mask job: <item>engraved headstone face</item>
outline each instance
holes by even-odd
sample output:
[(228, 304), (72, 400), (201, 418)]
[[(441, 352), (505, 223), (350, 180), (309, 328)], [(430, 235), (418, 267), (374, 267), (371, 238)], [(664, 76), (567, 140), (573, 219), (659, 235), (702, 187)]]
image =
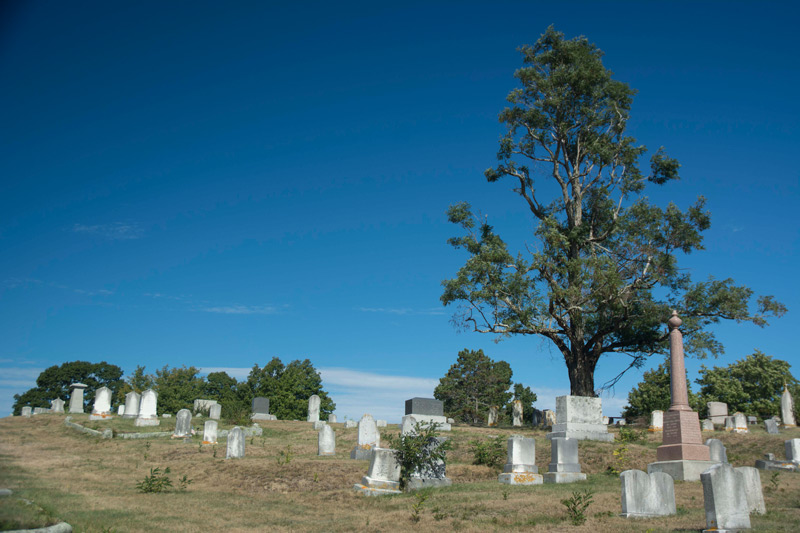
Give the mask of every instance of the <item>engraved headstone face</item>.
[(123, 417), (126, 418), (134, 418), (138, 416), (139, 412), (139, 408), (141, 400), (141, 395), (134, 391), (127, 393), (126, 396)]
[(222, 406), (219, 404), (215, 404), (210, 407), (209, 412), (209, 417), (213, 420), (219, 420), (221, 416), (221, 410)]
[(373, 451), (367, 476), (373, 479), (387, 481), (398, 482), (400, 478), (400, 466), (397, 462), (395, 457), (394, 450), (388, 449), (376, 448)]
[(408, 415), (415, 414), (435, 416), (443, 416), (443, 402), (432, 398), (424, 398), (416, 397), (405, 401), (405, 414)]
[(191, 428), (192, 415), (191, 411), (187, 409), (182, 409), (178, 411), (176, 419), (176, 426), (174, 436), (181, 437), (191, 436)]
[(548, 467), (548, 472), (580, 472), (580, 465), (578, 459), (578, 440), (570, 438), (553, 438), (551, 441), (551, 461)]
[(358, 438), (357, 445), (363, 449), (370, 449), (379, 447), (380, 442), (380, 438), (376, 423), (371, 414), (364, 414), (358, 424)]
[(734, 414), (734, 432), (739, 433), (748, 433), (749, 429), (748, 424), (746, 417), (743, 413), (738, 412)]
[(111, 408), (111, 390), (107, 387), (102, 387), (96, 391), (95, 396), (92, 414), (105, 415), (110, 414)]
[(84, 391), (87, 387), (87, 385), (79, 383), (75, 383), (70, 386), (71, 388), (69, 408), (69, 413), (84, 413)]
[(237, 426), (230, 431), (227, 438), (227, 446), (226, 459), (241, 458), (245, 456), (245, 440), (243, 432), (241, 428)]
[(321, 401), (319, 395), (312, 395), (308, 401), (308, 411), (307, 422), (318, 422), (320, 414), (320, 407)]
[(766, 509), (762, 489), (760, 475), (757, 468), (744, 466), (744, 467), (735, 467), (736, 473), (742, 476), (748, 507), (750, 514), (766, 514)]
[(320, 429), (318, 437), (318, 455), (322, 456), (335, 455), (335, 433), (332, 427), (326, 424)]
[(139, 411), (139, 418), (155, 418), (157, 415), (157, 394), (153, 389), (148, 389), (142, 393)]
[(778, 434), (779, 432), (778, 427), (778, 423), (773, 419), (768, 419), (764, 421), (765, 425), (766, 432), (769, 434)]
[(328, 417), (328, 424), (337, 423), (337, 418), (335, 414), (331, 413)]
[(720, 425), (724, 424), (725, 419), (728, 415), (728, 407), (726, 403), (722, 402), (707, 402), (708, 415), (713, 423)]
[(535, 464), (535, 440), (532, 438), (528, 438), (518, 435), (514, 435), (507, 440), (507, 462), (504, 468), (504, 473), (515, 472), (529, 472), (538, 473), (538, 468)]
[(252, 401), (251, 409), (254, 414), (269, 414), (269, 399), (265, 397), (255, 397)]
[(649, 474), (639, 470), (630, 470), (620, 473), (621, 486), (622, 516), (628, 518), (643, 518), (676, 514), (676, 507), (674, 489), (674, 483), (672, 477), (663, 472), (656, 472)]
[(722, 463), (712, 467), (700, 475), (703, 487), (704, 501), (707, 529), (731, 530), (750, 529), (749, 508), (746, 495), (744, 476), (738, 472), (729, 464)]
[(203, 443), (213, 444), (217, 443), (218, 426), (218, 422), (215, 420), (206, 420), (204, 426)]

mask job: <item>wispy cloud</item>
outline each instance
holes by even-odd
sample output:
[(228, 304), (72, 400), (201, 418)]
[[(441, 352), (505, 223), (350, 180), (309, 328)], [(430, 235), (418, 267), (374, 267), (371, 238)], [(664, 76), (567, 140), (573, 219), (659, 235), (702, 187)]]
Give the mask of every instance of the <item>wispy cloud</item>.
[(27, 389), (36, 386), (36, 379), (45, 368), (35, 368), (28, 367), (24, 368), (18, 367), (3, 367), (0, 371), (0, 388)]
[(34, 285), (39, 286), (45, 286), (67, 291), (70, 291), (79, 294), (91, 296), (100, 295), (105, 296), (114, 294), (113, 291), (105, 289), (84, 289), (71, 287), (63, 284), (51, 282), (45, 282), (41, 280), (29, 278), (10, 278), (3, 281), (3, 285), (7, 288), (12, 289)]
[(277, 314), (279, 311), (277, 307), (265, 305), (258, 306), (238, 305), (232, 305), (230, 306), (216, 306), (202, 307), (198, 310), (205, 312), (224, 314), (244, 315), (253, 314), (260, 314), (264, 315), (273, 314)]
[(140, 238), (144, 232), (136, 223), (129, 223), (117, 222), (109, 224), (87, 225), (77, 223), (71, 228), (71, 232), (84, 234), (95, 235), (111, 240), (130, 240)]
[(409, 308), (399, 308), (367, 307), (360, 307), (356, 309), (361, 312), (378, 313), (400, 315), (426, 315), (430, 316), (437, 315), (446, 315), (447, 313), (443, 310), (436, 308), (417, 310)]

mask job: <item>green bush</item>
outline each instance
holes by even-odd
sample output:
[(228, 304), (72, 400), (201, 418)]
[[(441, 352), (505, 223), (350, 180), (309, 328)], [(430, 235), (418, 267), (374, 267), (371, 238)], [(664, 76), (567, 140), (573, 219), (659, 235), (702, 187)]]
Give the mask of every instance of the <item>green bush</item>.
[(137, 489), (143, 493), (159, 493), (167, 491), (172, 486), (172, 482), (168, 476), (170, 472), (170, 468), (168, 467), (162, 472), (160, 468), (150, 468), (150, 475), (145, 477), (143, 481), (137, 483)]
[(401, 468), (400, 477), (400, 489), (405, 489), (408, 481), (413, 473), (430, 469), (435, 469), (438, 463), (445, 460), (447, 450), (451, 449), (452, 445), (451, 440), (438, 440), (438, 428), (440, 424), (436, 423), (425, 424), (417, 422), (412, 433), (404, 435), (400, 434), (396, 437), (387, 434), (386, 439), (393, 450), (397, 461)]
[(473, 454), (473, 464), (480, 465), (486, 465), (492, 468), (498, 468), (502, 467), (507, 457), (507, 439), (502, 436), (497, 436), (484, 441), (473, 440), (469, 442), (470, 448)]

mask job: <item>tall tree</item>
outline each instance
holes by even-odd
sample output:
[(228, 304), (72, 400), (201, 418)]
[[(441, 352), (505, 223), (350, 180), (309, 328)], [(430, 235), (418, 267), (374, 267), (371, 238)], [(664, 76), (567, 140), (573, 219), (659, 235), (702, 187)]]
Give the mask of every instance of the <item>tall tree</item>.
[(13, 414), (20, 414), (22, 406), (41, 407), (48, 408), (53, 399), (60, 398), (65, 400), (69, 398), (70, 390), (70, 384), (78, 382), (88, 386), (84, 393), (84, 407), (91, 405), (93, 401), (95, 392), (98, 388), (105, 386), (112, 390), (112, 398), (123, 384), (121, 379), (123, 372), (119, 366), (110, 364), (104, 361), (97, 363), (92, 363), (84, 361), (74, 361), (48, 367), (36, 379), (37, 386), (20, 395), (14, 395)]
[(509, 390), (512, 386), (512, 370), (506, 361), (494, 361), (480, 350), (463, 349), (458, 355), (456, 363), (451, 366), (434, 391), (434, 397), (444, 403), (444, 410), (446, 415), (464, 423), (475, 424), (485, 424), (489, 408), (495, 406), (504, 411), (512, 396)]
[(693, 282), (686, 272), (678, 269), (677, 256), (702, 249), (702, 233), (711, 223), (702, 197), (684, 211), (672, 203), (665, 208), (651, 204), (643, 194), (646, 184), (660, 186), (678, 178), (679, 163), (660, 149), (652, 155), (647, 176), (639, 167), (647, 149), (625, 133), (634, 92), (626, 83), (612, 79), (612, 73), (602, 65), (602, 51), (582, 37), (569, 40), (550, 26), (534, 45), (521, 47), (524, 66), (514, 74), (522, 85), (507, 96), (511, 105), (498, 116), (508, 129), (500, 142), (497, 166), (484, 172), (489, 183), (508, 178), (532, 217), (535, 243), (514, 256), (486, 219), (475, 218), (468, 203), (451, 206), (447, 216), (467, 233), (448, 242), (470, 254), (455, 278), (444, 281), (443, 305), (461, 304), (454, 318), (461, 326), (502, 338), (513, 335), (541, 336), (553, 344), (565, 359), (572, 395), (595, 396), (594, 371), (604, 354), (625, 354), (629, 359), (626, 369), (641, 365), (648, 355), (667, 352), (665, 321), (671, 309), (678, 309), (684, 322), (682, 329), (687, 352), (702, 357), (722, 353), (723, 348), (707, 327), (724, 318), (764, 325), (768, 316), (784, 314), (786, 308), (770, 296), (758, 297), (755, 310), (748, 310), (753, 291), (728, 279)]
[(169, 368), (166, 364), (163, 368), (156, 370), (155, 381), (155, 389), (158, 395), (157, 404), (158, 414), (167, 413), (175, 413), (181, 409), (193, 409), (194, 400), (202, 397), (205, 384), (203, 378), (199, 376), (199, 368), (188, 366)]
[(308, 399), (315, 394), (320, 397), (320, 419), (324, 419), (335, 410), (335, 404), (322, 387), (322, 378), (308, 359), (291, 361), (288, 365), (284, 365), (279, 358), (274, 357), (264, 368), (254, 365), (247, 379), (247, 383), (253, 397), (262, 396), (269, 398), (271, 414), (282, 420), (303, 419), (308, 415)]

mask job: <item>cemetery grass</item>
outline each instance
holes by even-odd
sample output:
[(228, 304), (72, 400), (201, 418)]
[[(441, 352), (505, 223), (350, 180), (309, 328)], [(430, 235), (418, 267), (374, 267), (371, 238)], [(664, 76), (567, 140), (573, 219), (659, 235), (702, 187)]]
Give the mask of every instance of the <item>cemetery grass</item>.
[[(675, 483), (678, 515), (650, 520), (621, 519), (619, 476), (605, 473), (609, 470), (643, 469), (653, 460), (662, 435), (642, 432), (644, 441), (625, 444), (626, 451), (613, 455), (623, 443), (580, 442), (579, 451), (582, 470), (590, 475), (586, 482), (559, 485), (509, 486), (497, 483), (497, 470), (473, 463), (470, 441), (487, 439), (495, 435), (521, 434), (536, 437), (539, 472), (546, 472), (551, 450), (544, 431), (527, 429), (454, 427), (449, 434), (455, 446), (448, 456), (448, 475), (454, 482), (450, 488), (378, 498), (364, 497), (351, 489), (367, 471), (368, 462), (348, 459), (358, 431), (335, 423), (337, 456), (317, 457), (317, 433), (305, 422), (262, 422), (263, 436), (246, 438), (246, 458), (225, 461), (225, 439), (215, 446), (201, 444), (203, 418), (192, 421), (199, 434), (192, 439), (101, 439), (65, 427), (62, 415), (39, 415), (29, 419), (19, 417), (0, 419), (0, 486), (14, 490), (14, 496), (0, 500), (0, 520), (33, 527), (66, 520), (78, 531), (185, 531), (208, 530), (241, 531), (571, 531), (699, 531), (705, 527), (701, 483)], [(760, 471), (768, 515), (750, 517), (756, 531), (800, 531), (800, 474), (782, 473), (773, 481), (770, 472)], [(767, 435), (762, 428), (753, 428), (749, 435), (704, 432), (704, 438), (720, 438), (727, 447), (729, 460), (736, 466), (751, 466), (767, 452), (783, 458), (783, 440), (800, 437), (800, 430), (784, 431), (779, 435)], [(584, 489), (593, 493), (585, 525), (573, 526), (561, 501)], [(166, 493), (140, 493), (136, 487), (154, 468), (169, 468), (173, 487)], [(33, 500), (43, 513), (11, 504), (15, 497)], [(163, 420), (158, 432), (174, 429), (174, 419)], [(179, 480), (184, 475), (193, 482), (181, 492)], [(382, 428), (382, 435), (399, 432), (396, 427)], [(109, 427), (101, 421), (96, 428)]]

